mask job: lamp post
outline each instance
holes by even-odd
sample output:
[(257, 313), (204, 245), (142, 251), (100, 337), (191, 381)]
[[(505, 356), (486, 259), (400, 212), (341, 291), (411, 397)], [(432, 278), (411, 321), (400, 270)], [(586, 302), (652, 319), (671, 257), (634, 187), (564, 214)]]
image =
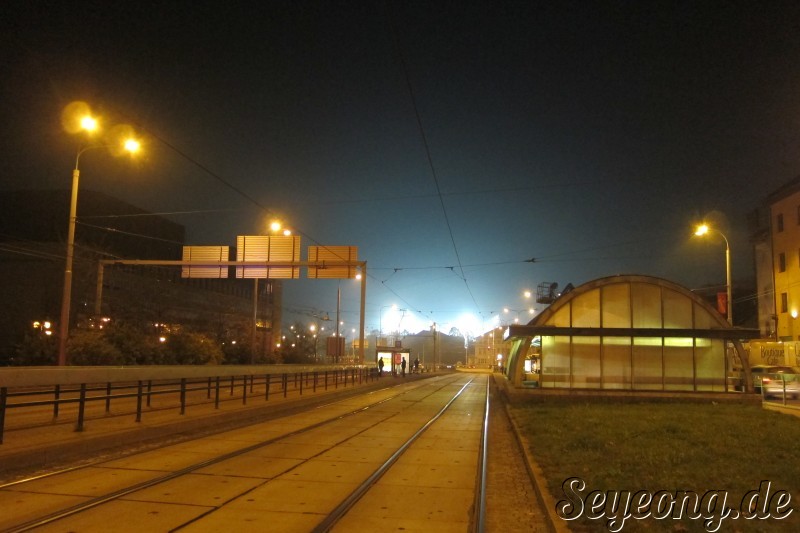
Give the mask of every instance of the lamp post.
[[(92, 144), (84, 146), (80, 146), (77, 152), (74, 168), (72, 174), (72, 181), (69, 219), (63, 293), (59, 329), (58, 365), (65, 366), (67, 361), (67, 340), (69, 332), (69, 327), (72, 281), (74, 249), (74, 242), (77, 213), (77, 204), (80, 172), (79, 165), (81, 155), (88, 150), (105, 146), (101, 144)], [(90, 116), (85, 116), (80, 122), (82, 129), (91, 133), (97, 129), (97, 120)], [(124, 149), (132, 153), (137, 152), (140, 146), (139, 142), (132, 139), (128, 139), (123, 142)]]
[(526, 309), (528, 310), (523, 310), (511, 309), (507, 307), (503, 308), (503, 310), (504, 314), (508, 314), (512, 312), (516, 314), (517, 315), (515, 319), (514, 318), (514, 323), (519, 323), (520, 314), (526, 311), (528, 312), (528, 314), (532, 316), (535, 312), (535, 309), (531, 308)]
[(731, 272), (730, 248), (728, 239), (722, 232), (715, 228), (711, 228), (705, 224), (701, 224), (696, 228), (695, 235), (698, 236), (703, 236), (713, 229), (715, 231), (722, 237), (726, 245), (726, 279), (727, 301), (727, 318), (730, 325), (733, 326), (732, 307), (732, 295)]

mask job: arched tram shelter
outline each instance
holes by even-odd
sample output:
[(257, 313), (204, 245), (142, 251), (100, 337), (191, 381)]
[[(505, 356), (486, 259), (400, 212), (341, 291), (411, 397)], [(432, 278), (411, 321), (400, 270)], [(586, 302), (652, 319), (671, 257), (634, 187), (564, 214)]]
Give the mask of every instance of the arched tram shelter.
[[(620, 275), (591, 281), (561, 296), (526, 325), (515, 325), (508, 328), (504, 337), (512, 342), (512, 349), (503, 369), (514, 387), (532, 385), (547, 389), (585, 389), (659, 391), (703, 391), (726, 392), (734, 389), (728, 378), (735, 371), (744, 371), (746, 387), (752, 390), (749, 366), (741, 341), (760, 337), (757, 329), (734, 328), (709, 304), (687, 289), (664, 279), (640, 275)], [(540, 374), (526, 372), (525, 361), (539, 358)]]

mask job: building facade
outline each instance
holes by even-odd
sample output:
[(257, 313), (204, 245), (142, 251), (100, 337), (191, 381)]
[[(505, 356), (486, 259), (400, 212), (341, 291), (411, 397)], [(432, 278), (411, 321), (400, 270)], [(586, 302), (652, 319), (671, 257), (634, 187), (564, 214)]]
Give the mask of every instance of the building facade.
[[(248, 279), (181, 279), (180, 269), (154, 266), (142, 267), (115, 265), (106, 269), (103, 284), (102, 314), (108, 317), (187, 327), (221, 339), (227, 337), (256, 343), (259, 353), (271, 353), (274, 345), (270, 332), (280, 329), (280, 283), (276, 280), (258, 284), (258, 307), (254, 309), (254, 282)], [(66, 234), (69, 216), (70, 190), (20, 190), (0, 192), (0, 297), (4, 303), (0, 308), (0, 361), (7, 359), (34, 322), (41, 323), (50, 322), (55, 332), (60, 312), (65, 266)], [(99, 259), (180, 260), (185, 237), (184, 226), (104, 194), (83, 189), (79, 194), (73, 273), (71, 328), (82, 327), (94, 318)]]
[(765, 303), (758, 308), (764, 308), (766, 317), (760, 317), (759, 322), (765, 324), (771, 321), (775, 323), (774, 339), (783, 342), (796, 342), (800, 333), (800, 325), (797, 321), (800, 310), (800, 178), (797, 178), (769, 195), (766, 202), (769, 219), (767, 241), (769, 245), (770, 261), (764, 260), (756, 265), (762, 271), (757, 273), (758, 278), (772, 278), (773, 290), (771, 296), (768, 291), (759, 293)]

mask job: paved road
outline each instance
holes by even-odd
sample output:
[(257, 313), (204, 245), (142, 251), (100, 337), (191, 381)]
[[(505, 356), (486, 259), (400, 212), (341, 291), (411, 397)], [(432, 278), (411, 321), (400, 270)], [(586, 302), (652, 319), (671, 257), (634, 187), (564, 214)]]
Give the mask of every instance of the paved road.
[[(427, 431), (339, 524), (339, 530), (350, 530), (358, 524), (360, 530), (381, 531), (398, 528), (422, 531), (468, 531), (475, 481), (485, 375), (450, 375), (422, 381), (386, 379), (376, 391), (299, 414), (128, 457), (122, 457), (55, 477), (0, 489), (0, 508), (15, 510), (0, 519), (2, 529), (155, 477), (161, 477), (288, 431), (384, 397), (392, 399), (366, 410), (364, 417), (344, 417), (340, 422), (290, 437), (288, 442), (274, 443), (242, 456), (196, 469), (152, 487), (146, 487), (99, 507), (38, 530), (98, 531), (113, 523), (115, 531), (133, 530), (165, 531), (178, 527), (199, 531), (250, 527), (267, 519), (270, 530), (310, 531), (333, 504), (341, 500), (358, 478), (394, 451), (458, 387), (470, 380), (474, 381), (433, 427)], [(537, 509), (536, 497), (500, 403), (492, 409), (487, 512), (487, 531), (545, 531), (545, 514)], [(402, 383), (398, 389), (384, 385)], [(370, 424), (381, 418), (380, 426)]]

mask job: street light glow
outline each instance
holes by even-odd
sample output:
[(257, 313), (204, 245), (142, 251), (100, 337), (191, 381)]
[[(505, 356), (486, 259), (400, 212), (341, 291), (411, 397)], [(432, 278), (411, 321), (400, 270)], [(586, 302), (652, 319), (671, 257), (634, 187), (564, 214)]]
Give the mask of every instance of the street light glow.
[(124, 141), (124, 149), (133, 154), (134, 153), (138, 152), (141, 146), (140, 142), (137, 139), (130, 138)]
[(727, 309), (727, 319), (729, 324), (733, 326), (732, 288), (731, 273), (731, 255), (729, 242), (727, 237), (718, 229), (710, 227), (704, 223), (697, 226), (694, 235), (697, 236), (706, 236), (712, 229), (722, 237), (726, 246), (725, 256), (726, 254), (726, 287)]
[(96, 130), (98, 126), (98, 121), (93, 117), (88, 115), (83, 117), (80, 121), (80, 125), (82, 129), (86, 131), (91, 132)]
[[(75, 159), (75, 164), (72, 174), (72, 180), (68, 226), (64, 280), (59, 327), (59, 340), (57, 360), (58, 366), (63, 366), (67, 364), (67, 341), (69, 330), (73, 269), (73, 260), (75, 245), (75, 232), (80, 171), (79, 166), (81, 155), (88, 150), (104, 147), (108, 148), (112, 151), (112, 155), (118, 155), (119, 146), (132, 153), (139, 150), (141, 144), (131, 137), (132, 130), (131, 126), (119, 124), (111, 129), (105, 143), (92, 143), (79, 145)], [(89, 106), (84, 102), (72, 102), (63, 109), (61, 117), (63, 127), (68, 133), (92, 132), (98, 129), (98, 121), (91, 114)], [(161, 337), (160, 342), (165, 342), (166, 338)]]

